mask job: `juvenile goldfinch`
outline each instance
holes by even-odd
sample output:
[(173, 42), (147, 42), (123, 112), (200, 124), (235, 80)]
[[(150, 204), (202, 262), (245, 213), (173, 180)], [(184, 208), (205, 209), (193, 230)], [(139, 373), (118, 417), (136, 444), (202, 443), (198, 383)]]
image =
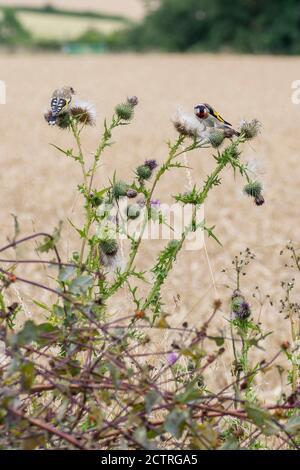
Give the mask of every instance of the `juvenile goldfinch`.
[(75, 93), (74, 88), (67, 86), (61, 88), (54, 91), (51, 100), (51, 115), (48, 121), (50, 125), (56, 125), (57, 117), (61, 114), (65, 112), (69, 109), (72, 98)]
[(241, 134), (234, 129), (233, 129), (231, 124), (223, 119), (217, 111), (207, 103), (197, 105), (194, 109), (195, 114), (199, 121), (207, 127), (214, 127), (223, 129), (225, 133), (226, 137), (238, 136)]

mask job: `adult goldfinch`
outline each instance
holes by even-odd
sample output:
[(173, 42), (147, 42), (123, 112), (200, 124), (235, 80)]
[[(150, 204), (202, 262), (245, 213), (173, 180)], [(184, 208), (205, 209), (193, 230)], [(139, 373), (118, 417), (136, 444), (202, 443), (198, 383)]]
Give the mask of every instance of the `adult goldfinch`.
[(241, 134), (234, 129), (233, 129), (231, 124), (221, 117), (220, 115), (213, 107), (206, 103), (202, 104), (199, 104), (194, 108), (196, 117), (207, 127), (215, 127), (223, 129), (225, 133), (228, 137), (232, 137), (233, 135), (238, 136)]
[(75, 93), (74, 88), (67, 86), (61, 88), (54, 91), (52, 95), (51, 102), (51, 115), (48, 121), (50, 125), (56, 125), (57, 117), (61, 114), (65, 112), (69, 109), (72, 98)]

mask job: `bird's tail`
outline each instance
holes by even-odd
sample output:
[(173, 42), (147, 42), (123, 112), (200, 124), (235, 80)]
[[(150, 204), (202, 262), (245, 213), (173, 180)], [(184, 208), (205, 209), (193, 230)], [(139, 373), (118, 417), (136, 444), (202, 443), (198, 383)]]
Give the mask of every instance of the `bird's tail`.
[(223, 128), (225, 135), (225, 137), (230, 138), (232, 138), (234, 136), (239, 137), (241, 134), (233, 128), (228, 126), (224, 126), (221, 128)]
[(51, 127), (52, 126), (56, 125), (57, 119), (57, 114), (56, 116), (52, 114), (51, 114), (48, 119), (48, 123)]

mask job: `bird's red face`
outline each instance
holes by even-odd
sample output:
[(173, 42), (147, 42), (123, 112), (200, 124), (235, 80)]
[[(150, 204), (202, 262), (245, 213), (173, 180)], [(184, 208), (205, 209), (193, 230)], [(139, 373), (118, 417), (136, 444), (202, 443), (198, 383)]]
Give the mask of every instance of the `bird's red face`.
[(204, 105), (198, 105), (193, 109), (195, 109), (195, 113), (198, 118), (203, 119), (207, 119), (209, 115), (209, 112), (206, 106)]

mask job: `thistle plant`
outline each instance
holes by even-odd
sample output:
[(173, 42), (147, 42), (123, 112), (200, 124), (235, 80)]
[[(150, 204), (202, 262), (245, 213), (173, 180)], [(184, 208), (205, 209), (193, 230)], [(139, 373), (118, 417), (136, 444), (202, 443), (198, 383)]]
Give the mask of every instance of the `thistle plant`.
[[(270, 448), (300, 448), (297, 439), (300, 423), (296, 410), (299, 406), (298, 385), (293, 355), (292, 393), (285, 401), (282, 396), (274, 403), (264, 403), (255, 391), (255, 379), (267, 369), (276, 367), (277, 358), (290, 350), (285, 343), (273, 357), (267, 356), (264, 362), (253, 364), (250, 355), (252, 348), (260, 347), (266, 336), (254, 318), (255, 310), (246, 299), (242, 277), (249, 262), (254, 258), (250, 250), (233, 261), (236, 278), (229, 305), (217, 298), (207, 310), (207, 315), (194, 326), (185, 321), (181, 327), (173, 327), (163, 288), (190, 234), (200, 230), (220, 244), (215, 228), (199, 218), (200, 208), (221, 183), (224, 171), (230, 169), (244, 180), (246, 194), (258, 201), (262, 200), (262, 184), (251, 180), (247, 166), (242, 161), (243, 146), (259, 132), (257, 120), (242, 123), (239, 137), (235, 138), (227, 132), (217, 129), (204, 129), (193, 117), (178, 113), (173, 124), (178, 134), (174, 142), (168, 142), (165, 159), (159, 162), (152, 156), (143, 156), (132, 171), (132, 178), (128, 181), (116, 171), (108, 177), (104, 188), (97, 185), (96, 174), (107, 149), (113, 145), (114, 130), (119, 127), (125, 128), (134, 119), (138, 98), (131, 97), (115, 107), (112, 117), (104, 122), (103, 132), (91, 161), (86, 156), (81, 137), (89, 125), (95, 125), (95, 111), (90, 105), (76, 103), (57, 118), (56, 126), (48, 130), (54, 134), (56, 128), (72, 134), (74, 141), (73, 149), (55, 148), (81, 168), (81, 176), (78, 187), (85, 216), (80, 227), (69, 221), (78, 237), (77, 248), (68, 259), (63, 260), (59, 244), (65, 239), (61, 224), (52, 233), (44, 232), (22, 237), (16, 218), (13, 237), (0, 251), (0, 343), (4, 346), (0, 364), (0, 448), (29, 449), (186, 449), (233, 449), (258, 447), (262, 435)], [(139, 268), (137, 255), (143, 250), (144, 234), (152, 220), (161, 226), (167, 223), (161, 208), (162, 195), (157, 192), (161, 180), (185, 169), (184, 154), (197, 155), (204, 149), (211, 149), (214, 166), (211, 172), (192, 188), (173, 195), (175, 203), (192, 208), (190, 218), (184, 225), (178, 238), (170, 240), (157, 254), (155, 263), (143, 271)], [(48, 300), (34, 299), (40, 321), (33, 319), (21, 320), (22, 304), (11, 299), (14, 287), (23, 284), (34, 288), (34, 292), (43, 292)], [(232, 382), (222, 389), (208, 384), (212, 369), (224, 353), (231, 353), (227, 368), (232, 364)], [(23, 264), (51, 266), (52, 276), (46, 280), (26, 277), (20, 272)], [(215, 334), (214, 325), (225, 307), (232, 334)], [(151, 337), (155, 331), (167, 333), (173, 341), (153, 353)], [(19, 259), (18, 247), (27, 247), (33, 242), (38, 244), (36, 259)], [(124, 308), (117, 316), (110, 313), (118, 295), (122, 295)], [(137, 221), (141, 222), (138, 232), (126, 230)], [(292, 324), (293, 339), (297, 341), (294, 313)], [(129, 252), (121, 246), (125, 237)], [(299, 258), (295, 254), (294, 260), (299, 266)]]

